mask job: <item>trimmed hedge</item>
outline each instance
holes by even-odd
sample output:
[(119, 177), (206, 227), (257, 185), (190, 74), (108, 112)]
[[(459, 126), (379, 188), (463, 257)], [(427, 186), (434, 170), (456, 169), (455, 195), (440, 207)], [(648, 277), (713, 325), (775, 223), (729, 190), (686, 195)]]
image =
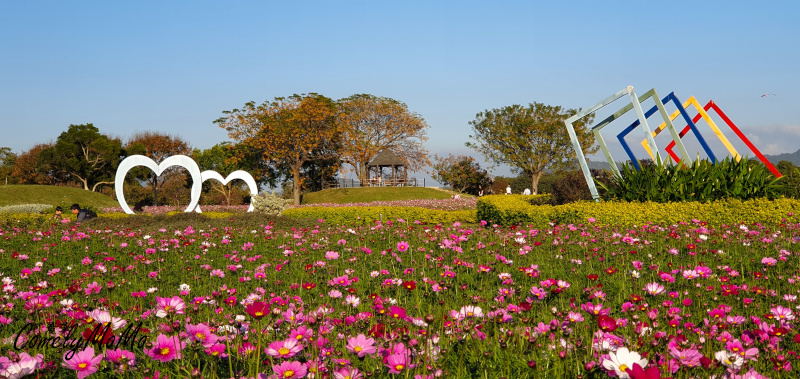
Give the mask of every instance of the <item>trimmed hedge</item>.
[(476, 210), (462, 210), (454, 211), (436, 210), (417, 207), (387, 207), (373, 206), (371, 207), (308, 207), (288, 209), (283, 212), (284, 216), (299, 218), (322, 219), (328, 223), (340, 225), (367, 224), (381, 219), (384, 221), (402, 219), (408, 222), (418, 221), (429, 224), (463, 222), (472, 223), (476, 222)]
[(695, 220), (704, 221), (713, 226), (747, 223), (777, 224), (786, 219), (792, 219), (798, 223), (797, 216), (800, 212), (800, 200), (783, 198), (774, 200), (758, 199), (744, 201), (733, 199), (722, 200), (709, 203), (689, 202), (658, 203), (652, 202), (600, 202), (584, 201), (557, 206), (545, 205), (532, 205), (525, 196), (513, 195), (508, 196), (494, 195), (480, 198), (477, 207), (477, 218), (492, 223), (507, 225), (522, 223), (545, 227), (550, 221), (562, 224), (575, 223), (587, 223), (590, 218), (594, 218), (599, 225), (611, 225), (628, 226), (648, 224), (667, 225)]

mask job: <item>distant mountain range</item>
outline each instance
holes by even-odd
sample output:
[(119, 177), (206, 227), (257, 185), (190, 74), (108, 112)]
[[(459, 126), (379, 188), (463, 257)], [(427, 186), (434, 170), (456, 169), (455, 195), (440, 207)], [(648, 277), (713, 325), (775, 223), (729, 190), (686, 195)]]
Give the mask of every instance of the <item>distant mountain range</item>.
[[(775, 155), (771, 155), (763, 154), (773, 165), (777, 165), (781, 161), (788, 161), (792, 163), (796, 166), (800, 166), (800, 148), (796, 152), (792, 153), (786, 153)], [(606, 170), (610, 169), (610, 165), (606, 162), (602, 161), (589, 161), (588, 165), (590, 169), (602, 169)], [(748, 154), (747, 155), (749, 159), (757, 159), (754, 155)], [(617, 162), (617, 166), (621, 168), (620, 162)]]

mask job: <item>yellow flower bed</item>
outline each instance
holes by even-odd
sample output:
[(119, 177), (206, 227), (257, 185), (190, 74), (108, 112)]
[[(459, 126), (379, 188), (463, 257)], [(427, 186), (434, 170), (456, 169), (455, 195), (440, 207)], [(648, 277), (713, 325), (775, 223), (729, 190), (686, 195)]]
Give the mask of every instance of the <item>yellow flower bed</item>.
[(563, 223), (587, 223), (590, 217), (598, 224), (627, 226), (640, 225), (647, 223), (655, 223), (664, 225), (699, 220), (715, 226), (725, 224), (729, 225), (741, 223), (781, 223), (784, 219), (795, 218), (800, 211), (800, 200), (782, 198), (772, 201), (765, 199), (757, 199), (745, 201), (737, 200), (726, 200), (707, 203), (690, 202), (660, 203), (594, 202), (588, 201), (572, 203), (559, 206), (541, 205), (531, 205), (521, 196), (494, 195), (481, 198), (478, 202), (478, 219), (505, 225), (520, 223), (543, 226), (552, 221)]

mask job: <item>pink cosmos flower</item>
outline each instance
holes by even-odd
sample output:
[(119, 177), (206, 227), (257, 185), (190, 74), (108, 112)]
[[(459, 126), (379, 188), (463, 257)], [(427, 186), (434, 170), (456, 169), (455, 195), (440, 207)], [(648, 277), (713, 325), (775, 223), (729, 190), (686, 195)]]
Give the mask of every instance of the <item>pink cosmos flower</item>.
[(299, 327), (290, 331), (289, 338), (294, 339), (298, 341), (302, 341), (310, 339), (314, 333), (313, 329), (309, 328), (305, 326), (299, 326)]
[(106, 350), (104, 360), (111, 362), (115, 364), (126, 364), (130, 366), (135, 366), (135, 354), (132, 352), (118, 348), (114, 350)]
[(204, 350), (206, 354), (216, 357), (223, 358), (227, 357), (227, 354), (225, 352), (227, 348), (226, 344), (222, 343), (220, 343), (212, 346)]
[(409, 246), (409, 244), (405, 241), (399, 241), (401, 242), (397, 243), (396, 247), (399, 252), (404, 252), (408, 250)]
[[(12, 379), (18, 379), (34, 373), (43, 367), (43, 354), (39, 354), (33, 357), (24, 351), (19, 354), (19, 361), (7, 363), (8, 362), (0, 362), (0, 367), (4, 367), (0, 371), (0, 376)], [(7, 360), (6, 356), (1, 359)]]
[(272, 357), (277, 358), (292, 358), (298, 353), (303, 350), (304, 346), (299, 343), (297, 339), (290, 339), (292, 338), (281, 341), (277, 341), (272, 343), (264, 350), (266, 354)]
[(389, 374), (398, 374), (402, 372), (406, 369), (410, 369), (409, 354), (391, 354), (386, 358), (385, 365), (389, 370)]
[(775, 316), (775, 318), (782, 322), (785, 321), (790, 321), (796, 319), (791, 309), (783, 307), (779, 305), (769, 311)]
[(154, 344), (153, 348), (149, 350), (145, 350), (145, 354), (155, 360), (163, 362), (168, 362), (173, 360), (182, 358), (181, 352), (185, 346), (185, 342), (183, 342), (176, 336), (168, 337), (163, 334), (159, 334)]
[(194, 325), (190, 324), (186, 324), (186, 331), (191, 341), (200, 343), (203, 346), (207, 348), (213, 346), (217, 341), (219, 337), (213, 334), (208, 326), (204, 324), (200, 324)]
[(275, 365), (272, 367), (275, 374), (272, 378), (281, 379), (297, 379), (305, 377), (307, 373), (307, 368), (304, 364), (297, 361), (290, 362), (283, 362), (279, 365)]
[(95, 294), (99, 293), (102, 287), (103, 286), (99, 285), (96, 281), (94, 283), (88, 284), (85, 290), (85, 294), (88, 295), (95, 293)]
[(569, 321), (574, 323), (577, 322), (582, 322), (584, 321), (584, 317), (580, 313), (572, 311), (570, 311), (567, 317)]
[(327, 251), (325, 255), (325, 258), (329, 260), (335, 260), (339, 258), (340, 256), (338, 252), (332, 251)]
[(96, 372), (99, 364), (103, 359), (102, 355), (95, 356), (94, 348), (90, 346), (80, 352), (76, 353), (69, 351), (65, 352), (64, 355), (62, 365), (68, 369), (75, 370), (78, 378), (82, 379)]
[(655, 282), (653, 282), (645, 285), (644, 290), (650, 294), (651, 295), (656, 296), (662, 294), (666, 292), (665, 287), (659, 283)]
[(333, 372), (334, 379), (360, 379), (364, 378), (363, 374), (356, 368), (352, 367), (345, 367)]
[(366, 354), (374, 354), (377, 350), (375, 345), (375, 340), (372, 338), (367, 338), (364, 334), (360, 334), (353, 338), (348, 339), (346, 347), (350, 352), (357, 354), (359, 358), (363, 358)]
[(181, 298), (177, 296), (173, 296), (172, 298), (168, 298), (156, 297), (157, 304), (156, 317), (163, 318), (171, 314), (184, 314), (185, 303)]
[(761, 260), (761, 263), (767, 266), (774, 266), (777, 262), (777, 260), (771, 257), (766, 257)]

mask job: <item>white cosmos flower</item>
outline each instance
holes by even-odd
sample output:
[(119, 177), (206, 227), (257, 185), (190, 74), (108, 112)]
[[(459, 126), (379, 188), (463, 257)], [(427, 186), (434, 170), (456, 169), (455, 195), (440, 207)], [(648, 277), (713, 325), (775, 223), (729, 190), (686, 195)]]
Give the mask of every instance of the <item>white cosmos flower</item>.
[(744, 362), (743, 358), (737, 354), (726, 351), (728, 350), (723, 350), (715, 353), (715, 358), (724, 366), (734, 370), (739, 370), (742, 366)]
[(601, 363), (606, 370), (614, 370), (617, 376), (621, 379), (626, 379), (630, 378), (629, 374), (625, 371), (632, 368), (634, 363), (645, 369), (647, 365), (647, 359), (642, 358), (639, 353), (629, 351), (626, 347), (622, 347), (613, 352), (609, 352), (610, 359), (606, 359)]

